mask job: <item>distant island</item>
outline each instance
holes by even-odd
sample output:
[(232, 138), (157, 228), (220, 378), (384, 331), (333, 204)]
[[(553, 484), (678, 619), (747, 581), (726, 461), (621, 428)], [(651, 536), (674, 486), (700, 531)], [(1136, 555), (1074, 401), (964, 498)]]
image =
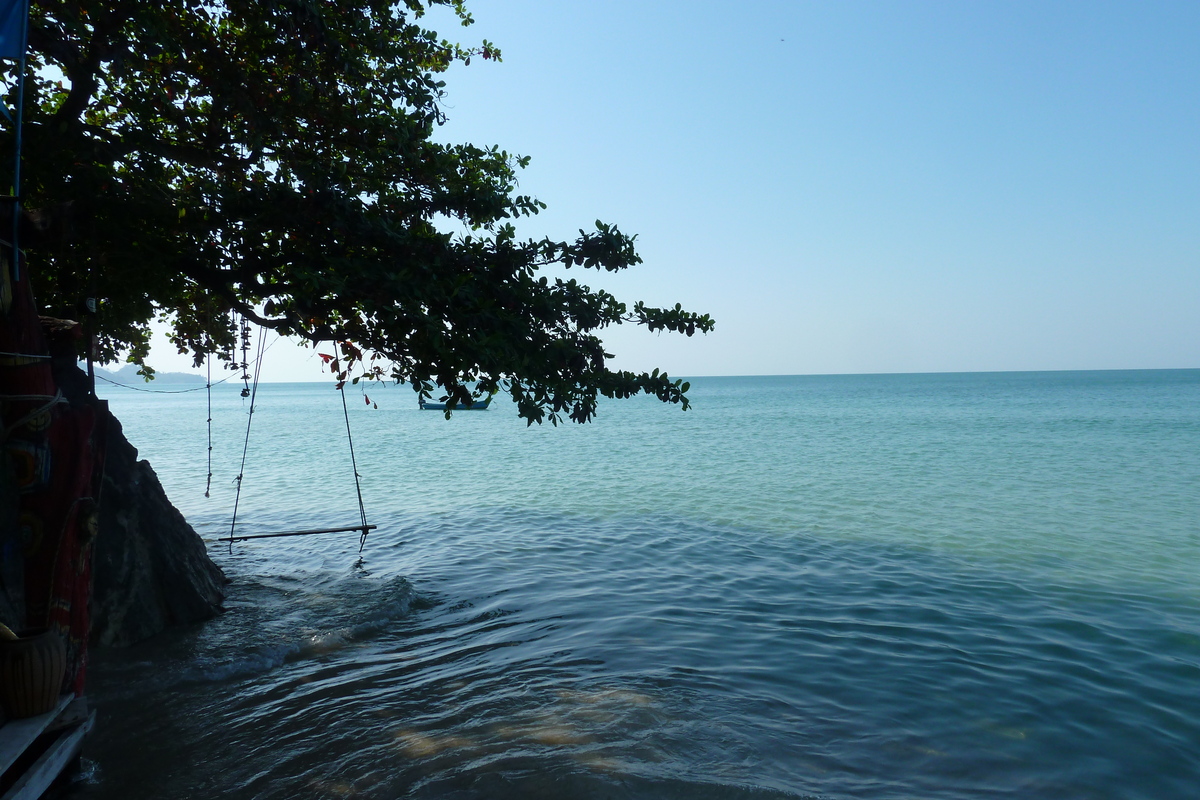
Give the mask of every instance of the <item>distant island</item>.
[[(97, 378), (103, 378), (116, 383), (138, 386), (143, 386), (148, 384), (138, 373), (138, 366), (129, 364), (115, 371), (106, 370), (99, 367), (94, 368)], [(200, 375), (189, 373), (155, 371), (154, 380), (148, 385), (181, 384), (205, 384), (205, 378)], [(80, 364), (81, 368), (87, 369), (85, 365)]]

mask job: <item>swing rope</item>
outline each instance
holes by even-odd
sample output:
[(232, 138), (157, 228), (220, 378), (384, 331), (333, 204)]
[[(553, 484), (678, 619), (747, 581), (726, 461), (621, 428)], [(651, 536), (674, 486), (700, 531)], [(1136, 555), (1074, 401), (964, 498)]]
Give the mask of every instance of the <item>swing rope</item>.
[(207, 399), (207, 446), (207, 462), (208, 468), (206, 482), (206, 489), (204, 495), (206, 498), (210, 497), (211, 482), (212, 476), (212, 453), (213, 449), (212, 440), (212, 399), (211, 356), (205, 358), (207, 369), (207, 381), (206, 385)]
[(360, 476), (357, 468), (351, 429), (343, 381), (343, 385), (339, 387), (343, 408), (352, 467), (354, 478), (358, 504), (362, 526), (361, 531), (359, 552), (362, 552), (369, 530), (374, 527), (368, 525), (361, 489)]
[[(266, 336), (264, 331), (260, 325), (258, 351), (253, 379), (253, 387), (249, 394), (250, 400), (242, 459), (236, 481), (237, 486), (229, 536), (228, 538), (231, 554), (233, 544), (239, 503), (243, 483), (244, 469), (248, 450), (248, 446), (252, 420), (255, 407), (257, 387), (261, 373), (261, 357)], [(243, 361), (243, 369), (247, 365)]]
[[(265, 330), (260, 324), (258, 345), (252, 382), (247, 388), (250, 402), (241, 463), (236, 481), (237, 486), (229, 536), (222, 541), (229, 541), (230, 552), (235, 541), (269, 538), (355, 531), (361, 531), (359, 552), (362, 552), (369, 531), (378, 527), (368, 523), (361, 489), (360, 474), (358, 473), (348, 412), (344, 391), (344, 385), (338, 388), (341, 395), (361, 523), (353, 526), (249, 535), (235, 536), (236, 524), (253, 415), (255, 408), (257, 388), (261, 372), (261, 366), (266, 336)], [(211, 395), (209, 416), (211, 417)]]

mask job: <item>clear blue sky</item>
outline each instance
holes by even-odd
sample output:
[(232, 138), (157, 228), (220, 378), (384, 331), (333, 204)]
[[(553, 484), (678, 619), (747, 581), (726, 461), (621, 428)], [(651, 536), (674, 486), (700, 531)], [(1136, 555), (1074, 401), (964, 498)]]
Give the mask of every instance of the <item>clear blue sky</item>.
[[(691, 339), (624, 329), (607, 337), (621, 367), (662, 367), (679, 375), (1200, 367), (1200, 2), (1186, 2), (641, 2), (567, 3), (544, 0), (472, 0), (476, 25), (464, 30), (428, 17), (446, 36), (469, 44), (485, 38), (502, 48), (503, 63), (476, 61), (447, 75), (445, 140), (491, 144), (534, 157), (520, 188), (550, 205), (522, 229), (530, 235), (569, 236), (598, 218), (636, 234), (646, 264), (618, 276), (583, 275), (625, 299), (674, 304), (713, 314), (717, 332)], [(265, 379), (318, 379), (316, 365), (280, 344)], [(156, 352), (156, 367), (175, 370), (179, 363)]]

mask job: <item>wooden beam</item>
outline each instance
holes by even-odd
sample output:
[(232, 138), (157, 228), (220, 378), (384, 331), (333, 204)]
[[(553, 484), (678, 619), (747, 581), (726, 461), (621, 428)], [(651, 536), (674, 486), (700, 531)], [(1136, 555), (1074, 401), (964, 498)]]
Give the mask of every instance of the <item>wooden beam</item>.
[(310, 535), (316, 534), (358, 531), (366, 532), (376, 529), (376, 525), (358, 525), (347, 527), (305, 530), (265, 534), (225, 537), (221, 537), (218, 541), (227, 543), (255, 539)]
[(60, 714), (74, 699), (74, 695), (66, 694), (61, 696), (54, 709), (38, 716), (21, 719), (9, 720), (0, 728), (0, 773), (8, 770), (12, 765), (39, 736), (47, 730)]
[(64, 730), (50, 746), (3, 796), (0, 800), (37, 800), (80, 752), (84, 738), (94, 725), (95, 715), (94, 710), (86, 721), (76, 727)]

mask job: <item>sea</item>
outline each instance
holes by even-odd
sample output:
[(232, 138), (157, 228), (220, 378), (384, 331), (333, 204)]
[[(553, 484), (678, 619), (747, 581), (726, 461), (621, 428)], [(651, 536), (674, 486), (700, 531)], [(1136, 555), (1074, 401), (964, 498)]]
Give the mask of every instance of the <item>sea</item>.
[(361, 522), (342, 399), (332, 384), (260, 384), (247, 438), (249, 403), (238, 382), (225, 383), (208, 392), (153, 393), (106, 385), (100, 391), (230, 580), (225, 614), (127, 648), (94, 652), (88, 693), (99, 717), (72, 798), (690, 798), (1180, 800), (1200, 797), (1200, 370), (694, 378), (688, 412), (649, 398), (602, 402), (593, 424), (526, 425), (502, 397), (484, 412), (422, 412), (409, 386), (347, 386), (345, 396), (365, 511), (373, 529), (361, 548), (357, 532), (226, 543), (240, 474), (237, 534), (350, 526)]

